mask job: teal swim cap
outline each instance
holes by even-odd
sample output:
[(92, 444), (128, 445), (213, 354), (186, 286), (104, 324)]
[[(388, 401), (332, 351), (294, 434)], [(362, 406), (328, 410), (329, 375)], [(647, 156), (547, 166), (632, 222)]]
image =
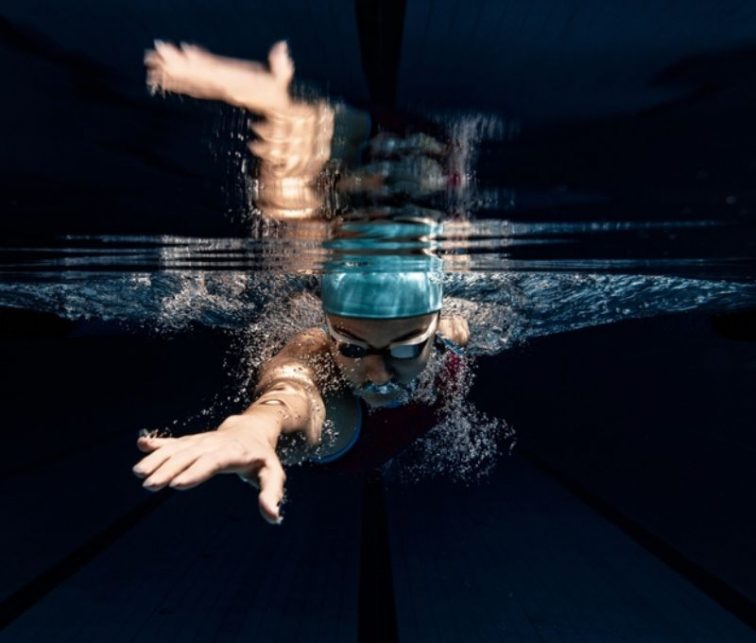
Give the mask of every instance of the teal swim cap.
[(373, 272), (363, 272), (356, 268), (354, 271), (327, 272), (323, 275), (321, 283), (321, 295), (324, 311), (329, 314), (350, 317), (377, 319), (388, 319), (419, 316), (439, 311), (442, 307), (443, 273), (439, 271)]
[(424, 315), (441, 310), (443, 277), (442, 260), (431, 252), (434, 244), (433, 235), (440, 229), (438, 225), (389, 219), (376, 221), (357, 219), (341, 223), (334, 235), (325, 245), (331, 252), (331, 259), (325, 263), (321, 284), (321, 297), (325, 313), (348, 317), (375, 319), (391, 319)]

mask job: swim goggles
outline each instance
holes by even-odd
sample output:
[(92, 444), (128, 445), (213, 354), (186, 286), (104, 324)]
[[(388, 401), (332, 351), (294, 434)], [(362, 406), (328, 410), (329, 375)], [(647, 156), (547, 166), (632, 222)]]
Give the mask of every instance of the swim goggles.
[(440, 315), (437, 314), (427, 329), (419, 336), (405, 342), (397, 342), (380, 349), (372, 347), (362, 342), (345, 336), (334, 329), (329, 319), (326, 316), (326, 322), (329, 334), (334, 341), (340, 354), (348, 358), (357, 359), (373, 354), (387, 355), (396, 360), (406, 360), (417, 359), (422, 353), (429, 340), (436, 332)]

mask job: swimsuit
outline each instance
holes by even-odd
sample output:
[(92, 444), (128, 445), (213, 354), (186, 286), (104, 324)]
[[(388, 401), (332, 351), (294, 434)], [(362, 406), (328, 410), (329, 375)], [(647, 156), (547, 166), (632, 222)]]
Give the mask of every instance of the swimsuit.
[(437, 336), (435, 344), (442, 352), (443, 364), (435, 383), (437, 393), (434, 405), (412, 402), (400, 407), (369, 410), (365, 402), (355, 396), (355, 403), (358, 407), (354, 434), (349, 444), (339, 452), (318, 458), (311, 458), (311, 462), (319, 468), (337, 472), (351, 473), (371, 471), (396, 456), (437, 425), (443, 400), (453, 393), (454, 384), (465, 363), (460, 348), (444, 338)]

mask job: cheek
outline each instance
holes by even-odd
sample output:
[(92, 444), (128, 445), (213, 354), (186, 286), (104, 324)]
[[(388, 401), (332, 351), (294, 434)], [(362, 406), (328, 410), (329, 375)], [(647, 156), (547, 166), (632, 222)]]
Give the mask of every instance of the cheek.
[(346, 379), (356, 382), (361, 381), (363, 372), (362, 360), (354, 360), (346, 358), (338, 354), (334, 355), (334, 360), (339, 370)]

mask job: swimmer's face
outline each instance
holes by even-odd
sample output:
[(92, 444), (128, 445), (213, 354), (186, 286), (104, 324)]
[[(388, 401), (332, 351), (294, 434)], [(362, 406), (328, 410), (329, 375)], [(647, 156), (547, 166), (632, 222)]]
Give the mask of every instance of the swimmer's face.
[[(404, 402), (413, 381), (425, 368), (433, 347), (433, 334), (431, 334), (417, 357), (410, 359), (395, 359), (386, 351), (379, 354), (371, 353), (359, 358), (350, 358), (341, 353), (336, 340), (332, 341), (332, 354), (343, 375), (352, 386), (355, 393), (373, 407), (390, 406)], [(425, 334), (437, 322), (438, 312), (425, 315), (407, 318), (378, 320), (327, 315), (330, 325), (339, 336), (349, 339), (356, 345), (379, 350), (398, 344), (409, 343)]]

